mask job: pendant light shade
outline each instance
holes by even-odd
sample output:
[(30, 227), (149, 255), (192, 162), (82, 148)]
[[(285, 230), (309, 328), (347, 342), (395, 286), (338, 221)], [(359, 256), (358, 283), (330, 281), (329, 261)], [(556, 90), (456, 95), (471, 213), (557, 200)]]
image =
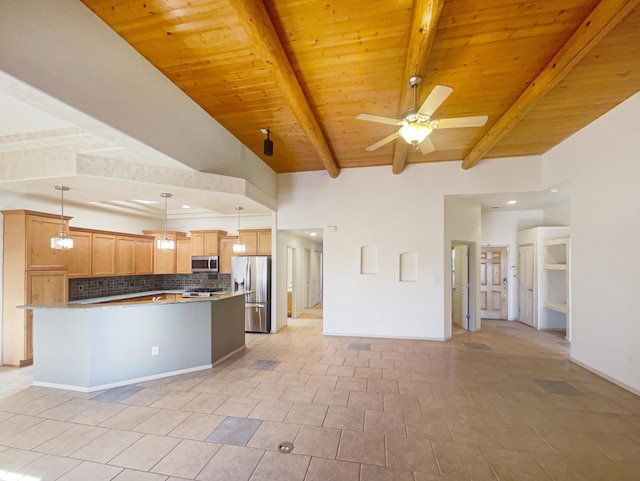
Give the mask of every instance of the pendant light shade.
[(168, 238), (167, 229), (167, 202), (168, 198), (172, 197), (172, 194), (163, 192), (161, 195), (165, 200), (164, 213), (164, 226), (163, 237), (157, 240), (157, 250), (173, 250), (175, 247), (175, 241)]
[(240, 206), (236, 206), (235, 209), (237, 211), (238, 219), (238, 235), (236, 243), (233, 246), (233, 252), (236, 253), (245, 253), (246, 251), (246, 245), (240, 242), (240, 212), (244, 208)]
[(74, 240), (70, 238), (65, 230), (64, 225), (64, 191), (70, 190), (70, 188), (66, 186), (60, 185), (56, 185), (55, 189), (60, 191), (61, 197), (61, 223), (59, 232), (57, 237), (51, 237), (51, 248), (58, 250), (69, 250), (73, 248)]

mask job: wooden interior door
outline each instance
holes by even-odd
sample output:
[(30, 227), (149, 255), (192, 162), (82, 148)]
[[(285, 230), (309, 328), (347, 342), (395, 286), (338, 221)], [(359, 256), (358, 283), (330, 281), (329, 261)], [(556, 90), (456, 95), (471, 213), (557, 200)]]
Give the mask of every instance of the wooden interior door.
[(481, 317), (487, 319), (507, 319), (507, 293), (508, 285), (505, 281), (508, 277), (507, 264), (508, 252), (506, 247), (482, 247), (481, 252), (481, 271), (480, 275), (481, 287)]
[(519, 246), (518, 259), (518, 285), (519, 321), (528, 325), (534, 327), (534, 294), (533, 245), (523, 245)]

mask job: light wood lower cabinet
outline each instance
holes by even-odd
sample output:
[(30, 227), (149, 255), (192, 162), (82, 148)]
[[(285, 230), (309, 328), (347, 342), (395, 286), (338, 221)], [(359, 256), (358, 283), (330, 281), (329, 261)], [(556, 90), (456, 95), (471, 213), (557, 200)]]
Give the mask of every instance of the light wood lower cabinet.
[[(2, 298), (2, 363), (9, 366), (21, 366), (31, 364), (33, 355), (31, 311), (16, 308), (16, 306), (39, 302), (67, 302), (67, 277), (65, 268), (68, 260), (67, 251), (58, 251), (51, 249), (50, 238), (57, 236), (60, 226), (60, 217), (55, 215), (23, 210), (3, 211)], [(69, 218), (65, 217), (65, 230)]]
[[(26, 279), (26, 304), (66, 303), (68, 298), (68, 281), (67, 272), (63, 270), (55, 271), (28, 271)], [(32, 310), (22, 310), (25, 320), (25, 345), (24, 349), (26, 358), (32, 361), (33, 357), (33, 330)]]

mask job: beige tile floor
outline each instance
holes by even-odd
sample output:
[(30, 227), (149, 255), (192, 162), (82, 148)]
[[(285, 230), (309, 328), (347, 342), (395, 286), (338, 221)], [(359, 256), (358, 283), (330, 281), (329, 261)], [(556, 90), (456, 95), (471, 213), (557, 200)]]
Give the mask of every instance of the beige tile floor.
[[(298, 320), (276, 335), (248, 335), (246, 352), (211, 370), (96, 393), (84, 394), (30, 386), (30, 369), (0, 368), (0, 480), (59, 480), (174, 481), (180, 479), (211, 481), (449, 481), (516, 480), (521, 481), (640, 480), (640, 398), (567, 361), (567, 346), (557, 334), (536, 331), (518, 323), (484, 322), (482, 333), (459, 333), (449, 342), (323, 337), (321, 319)], [(293, 442), (293, 452), (284, 455), (277, 450), (281, 441)]]

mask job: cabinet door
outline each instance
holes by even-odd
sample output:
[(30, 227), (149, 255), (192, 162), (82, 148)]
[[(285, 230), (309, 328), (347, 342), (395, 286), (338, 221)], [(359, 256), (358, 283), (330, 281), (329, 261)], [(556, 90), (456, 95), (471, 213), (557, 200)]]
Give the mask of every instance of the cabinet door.
[(219, 243), (220, 247), (219, 252), (219, 273), (226, 274), (231, 274), (231, 259), (234, 254), (233, 251), (233, 245), (236, 243), (237, 237), (221, 237)]
[(245, 244), (246, 248), (244, 255), (257, 255), (257, 235), (256, 231), (240, 231), (240, 235), (239, 235), (241, 243)]
[(115, 260), (116, 254), (116, 236), (112, 234), (95, 233), (95, 231), (92, 236), (92, 266), (91, 271), (92, 277), (103, 277), (116, 275), (116, 264)]
[(149, 275), (153, 274), (154, 264), (154, 239), (136, 238), (135, 270), (135, 275)]
[(191, 251), (193, 256), (199, 256), (204, 255), (204, 233), (191, 232)]
[[(68, 280), (66, 271), (32, 271), (27, 273), (27, 304), (62, 303), (66, 303), (68, 299)], [(27, 310), (25, 318), (25, 329), (24, 333), (25, 351), (25, 359), (33, 359), (33, 323), (32, 310)]]
[(272, 248), (271, 242), (272, 244), (271, 230), (264, 231), (257, 231), (257, 255), (271, 255), (272, 251), (271, 246)]
[[(64, 269), (68, 261), (68, 251), (64, 250), (56, 250), (51, 248), (51, 238), (57, 236), (61, 226), (59, 219), (30, 215), (26, 215), (26, 229), (27, 255), (26, 270), (45, 269)], [(67, 229), (67, 222), (65, 222), (65, 229)]]
[(176, 245), (176, 272), (190, 274), (191, 272), (191, 252), (192, 254), (191, 239), (189, 238), (183, 238), (177, 240)]
[(87, 278), (91, 277), (92, 236), (92, 232), (76, 231), (70, 229), (69, 235), (74, 241), (73, 249), (68, 252), (68, 257), (67, 270), (69, 278)]
[(135, 262), (136, 246), (136, 239), (132, 237), (118, 236), (116, 238), (116, 276), (135, 275), (135, 270), (136, 266)]
[(205, 233), (204, 238), (204, 255), (210, 255), (212, 256), (219, 255), (219, 233)]
[[(175, 248), (171, 250), (159, 250), (156, 245), (154, 251), (154, 274), (176, 274), (177, 249)], [(175, 233), (168, 233), (168, 238), (175, 241), (176, 237)]]

